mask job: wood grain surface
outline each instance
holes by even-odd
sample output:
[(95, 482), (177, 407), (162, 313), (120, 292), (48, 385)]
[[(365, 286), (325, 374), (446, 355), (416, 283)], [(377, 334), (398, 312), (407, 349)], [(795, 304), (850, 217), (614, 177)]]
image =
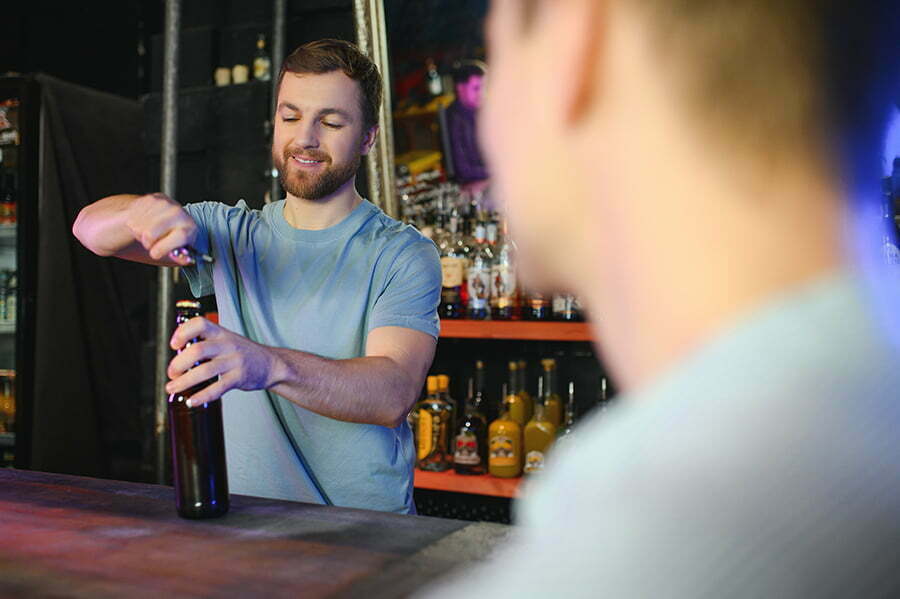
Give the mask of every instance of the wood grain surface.
[[(183, 520), (176, 515), (172, 487), (4, 469), (0, 473), (0, 595), (12, 597), (287, 597), (364, 596), (370, 598), (403, 596), (427, 583), (433, 574), (482, 557), (506, 536), (509, 527), (298, 503), (232, 495), (230, 513), (220, 519), (201, 521)], [(402, 585), (388, 572), (403, 573)], [(432, 569), (430, 554), (440, 556)]]

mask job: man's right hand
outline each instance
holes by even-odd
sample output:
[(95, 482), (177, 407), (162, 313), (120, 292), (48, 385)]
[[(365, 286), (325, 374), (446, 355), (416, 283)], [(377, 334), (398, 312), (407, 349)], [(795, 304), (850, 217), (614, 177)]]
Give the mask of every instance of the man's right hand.
[(173, 262), (179, 265), (187, 265), (191, 262), (188, 256), (173, 257), (169, 253), (179, 248), (193, 245), (197, 232), (196, 223), (180, 204), (162, 193), (153, 193), (136, 198), (128, 211), (129, 215), (124, 224), (131, 232), (134, 238), (142, 247), (153, 262)]
[(174, 257), (169, 253), (178, 248), (193, 245), (197, 235), (197, 225), (181, 205), (161, 192), (145, 195), (118, 195), (104, 198), (84, 208), (79, 214), (73, 226), (73, 233), (89, 250), (101, 256), (113, 256), (139, 262), (161, 266), (185, 266), (191, 263), (191, 258), (185, 255)]

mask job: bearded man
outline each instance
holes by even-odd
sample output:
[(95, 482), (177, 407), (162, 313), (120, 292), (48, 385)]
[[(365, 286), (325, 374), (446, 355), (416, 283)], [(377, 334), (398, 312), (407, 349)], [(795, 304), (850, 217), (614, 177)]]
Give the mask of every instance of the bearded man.
[[(222, 397), (229, 483), (234, 493), (405, 513), (413, 512), (413, 439), (406, 419), (432, 361), (438, 333), (437, 309), (442, 281), (436, 246), (413, 228), (395, 221), (357, 193), (354, 183), (360, 162), (374, 144), (383, 83), (375, 65), (351, 43), (323, 39), (300, 47), (285, 59), (280, 76), (272, 152), (287, 197), (255, 211), (241, 201), (232, 206), (215, 201), (183, 205), (161, 194), (111, 196), (86, 207), (79, 215), (72, 232), (92, 252), (162, 266), (182, 266), (196, 297), (215, 293), (220, 325), (198, 317), (178, 327), (171, 340), (172, 348), (182, 348), (190, 338), (203, 338), (170, 361), (167, 392), (176, 393), (218, 375), (218, 381), (192, 396), (194, 406)], [(197, 263), (173, 250), (188, 246), (214, 257), (214, 264)]]

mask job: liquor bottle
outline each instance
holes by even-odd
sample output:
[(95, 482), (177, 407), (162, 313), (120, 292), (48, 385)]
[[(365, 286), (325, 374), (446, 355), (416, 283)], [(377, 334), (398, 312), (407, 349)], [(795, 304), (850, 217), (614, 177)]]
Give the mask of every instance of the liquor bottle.
[(486, 473), (487, 441), (487, 421), (481, 410), (482, 396), (473, 390), (473, 380), (469, 379), (469, 391), (465, 406), (465, 412), (455, 440), (454, 463), (454, 469), (457, 474), (472, 475), (478, 475)]
[(475, 248), (472, 253), (468, 274), (468, 300), (467, 315), (469, 319), (478, 320), (487, 319), (490, 315), (491, 285), (491, 274), (494, 258), (491, 248), (485, 241), (485, 226), (479, 222), (475, 229)]
[(520, 318), (516, 271), (515, 246), (509, 237), (504, 222), (503, 234), (497, 250), (496, 256), (492, 269), (492, 284), (491, 299), (493, 320), (515, 320)]
[(606, 377), (602, 376), (600, 380), (596, 408), (600, 412), (604, 412), (609, 409), (611, 402), (610, 398), (608, 396), (608, 382)]
[[(442, 227), (437, 242), (440, 257), (442, 273), (442, 284), (441, 299), (439, 310), (439, 317), (453, 319), (462, 317), (464, 313), (464, 307), (462, 293), (465, 282), (466, 258), (459, 250), (456, 240), (456, 221), (451, 219), (449, 228)], [(446, 216), (442, 216), (442, 225), (446, 222)]]
[(264, 34), (259, 34), (256, 43), (256, 51), (253, 62), (253, 76), (255, 80), (264, 81), (270, 81), (272, 76), (271, 69), (271, 60), (266, 50), (266, 40)]
[[(530, 474), (543, 470), (547, 451), (557, 435), (557, 426), (548, 419), (543, 401), (538, 401), (535, 407), (535, 413), (524, 429), (524, 451), (525, 457), (524, 472)], [(539, 379), (539, 397), (543, 398), (542, 388), (543, 379)]]
[(518, 386), (518, 394), (521, 398), (525, 406), (525, 424), (529, 421), (533, 415), (534, 409), (534, 399), (527, 389), (527, 377), (528, 365), (525, 360), (519, 360), (517, 364)]
[(508, 365), (509, 371), (509, 383), (505, 386), (508, 390), (504, 400), (504, 406), (508, 413), (510, 418), (522, 426), (531, 418), (525, 400), (520, 392), (520, 378), (518, 372), (518, 363), (515, 361), (510, 361)]
[(528, 299), (526, 309), (526, 313), (527, 319), (539, 321), (551, 320), (553, 315), (551, 307), (551, 300), (545, 294), (533, 291), (528, 294)]
[(506, 384), (502, 393), (506, 398), (501, 407), (500, 416), (490, 424), (488, 435), (489, 439), (489, 456), (488, 463), (489, 473), (494, 476), (504, 478), (513, 478), (519, 476), (522, 471), (522, 426), (510, 416), (509, 398), (516, 396), (511, 393), (507, 393)]
[(450, 428), (451, 432), (455, 431), (459, 423), (460, 412), (458, 402), (452, 398), (449, 391), (450, 379), (448, 375), (437, 375), (438, 389), (438, 396), (451, 407), (451, 413)]
[(561, 426), (562, 422), (562, 402), (560, 397), (556, 391), (556, 361), (553, 359), (545, 359), (541, 361), (543, 369), (542, 384), (543, 391), (539, 398), (543, 403), (545, 412), (549, 420), (557, 427)]
[(555, 294), (553, 297), (553, 320), (576, 322), (583, 320), (583, 316), (576, 296), (569, 294)]
[(18, 283), (16, 270), (8, 270), (6, 278), (6, 282), (4, 296), (5, 301), (4, 304), (3, 319), (11, 322), (15, 322), (17, 317), (17, 299)]
[(415, 410), (417, 453), (417, 467), (423, 470), (436, 471), (445, 471), (450, 467), (451, 459), (449, 452), (449, 444), (451, 409), (450, 405), (440, 398), (438, 391), (438, 381), (436, 376), (428, 376), (427, 381), (428, 396), (416, 404)]
[(440, 75), (437, 70), (436, 65), (433, 59), (429, 58), (426, 61), (426, 80), (429, 93), (432, 96), (439, 96), (443, 94), (443, 85)]
[(568, 397), (566, 409), (566, 413), (564, 426), (559, 429), (558, 432), (557, 444), (559, 444), (572, 433), (575, 425), (575, 399), (574, 382), (570, 381), (568, 385)]
[[(182, 517), (196, 519), (223, 516), (229, 510), (229, 501), (221, 400), (217, 399), (195, 407), (188, 407), (187, 400), (195, 393), (213, 383), (217, 379), (209, 379), (185, 391), (170, 395), (168, 399), (168, 411), (177, 513)], [(200, 303), (192, 300), (176, 301), (176, 324), (179, 325), (200, 314)], [(188, 342), (183, 350), (203, 339), (195, 338)]]

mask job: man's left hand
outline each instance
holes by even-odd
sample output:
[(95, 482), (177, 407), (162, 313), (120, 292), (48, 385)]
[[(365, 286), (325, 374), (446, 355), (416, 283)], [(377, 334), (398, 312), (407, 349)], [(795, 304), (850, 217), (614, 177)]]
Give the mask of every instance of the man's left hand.
[[(218, 378), (215, 382), (192, 395), (188, 403), (190, 408), (221, 398), (224, 393), (232, 389), (251, 390), (267, 389), (273, 383), (270, 379), (276, 359), (271, 349), (230, 331), (202, 317), (195, 317), (179, 326), (172, 336), (170, 344), (173, 349), (180, 349), (193, 339), (202, 339), (180, 352), (169, 364), (167, 374), (170, 380), (166, 387), (167, 393), (179, 393), (205, 381)], [(205, 360), (202, 364), (194, 365)]]

